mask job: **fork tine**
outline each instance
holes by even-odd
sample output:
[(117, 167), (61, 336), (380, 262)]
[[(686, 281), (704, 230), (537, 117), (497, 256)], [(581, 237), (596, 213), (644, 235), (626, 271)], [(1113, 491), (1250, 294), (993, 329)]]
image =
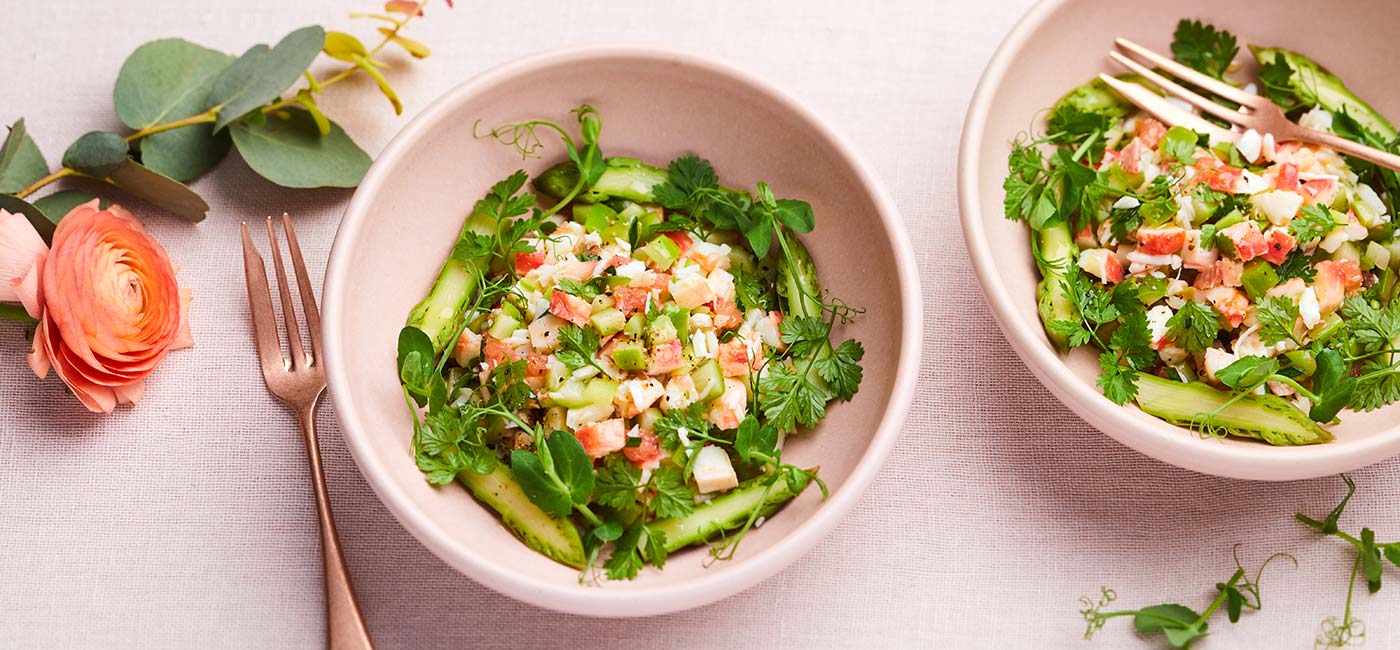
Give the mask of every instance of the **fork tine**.
[(1210, 136), (1212, 142), (1223, 141), (1235, 142), (1239, 135), (1215, 125), (1186, 110), (1174, 105), (1138, 84), (1124, 81), (1105, 74), (1099, 74), (1100, 79), (1131, 102), (1158, 119), (1169, 125), (1181, 125), (1200, 133), (1205, 133)]
[(282, 219), (290, 256), (302, 302), (303, 315), (307, 323), (311, 345), (311, 359), (313, 364), (317, 362), (317, 356), (321, 347), (321, 327), (319, 311), (303, 257), (296, 234), (289, 216), (284, 212)]
[(1130, 40), (1123, 38), (1116, 38), (1115, 43), (1118, 47), (1145, 59), (1176, 77), (1212, 93), (1239, 104), (1258, 109), (1260, 97), (1243, 91), (1222, 81), (1213, 78), (1150, 50)]
[(271, 216), (266, 221), (271, 247), (271, 254), (274, 261), (286, 332), (288, 338), (293, 367), (299, 369), (308, 365), (302, 343), (300, 328), (292, 300), (276, 232)]
[(1202, 110), (1229, 122), (1236, 123), (1246, 115), (1234, 110), (1230, 109), (1198, 94), (1132, 60), (1118, 52), (1114, 51), (1109, 53), (1110, 58), (1168, 92)]
[(264, 261), (252, 241), (249, 228), (245, 221), (241, 226), (246, 281), (255, 343), (262, 368), (265, 377), (274, 370), (282, 370), (285, 366), (285, 361), (282, 356), (276, 328), (276, 321)]

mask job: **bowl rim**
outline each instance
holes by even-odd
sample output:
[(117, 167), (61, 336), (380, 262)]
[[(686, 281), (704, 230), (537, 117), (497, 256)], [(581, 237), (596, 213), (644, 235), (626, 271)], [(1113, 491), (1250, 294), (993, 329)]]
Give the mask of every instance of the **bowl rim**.
[(600, 58), (632, 58), (644, 62), (682, 63), (742, 85), (805, 124), (832, 145), (872, 195), (877, 218), (884, 223), (894, 253), (902, 304), (900, 356), (891, 392), (874, 437), (844, 483), (812, 515), (775, 544), (745, 559), (745, 570), (707, 572), (697, 578), (670, 585), (609, 590), (539, 579), (514, 572), (452, 537), (415, 508), (409, 496), (384, 472), (384, 462), (371, 451), (356, 403), (336, 398), (335, 412), (352, 457), (380, 500), (409, 532), (438, 557), (472, 579), (519, 601), (562, 612), (607, 617), (658, 615), (705, 605), (738, 593), (779, 572), (817, 544), (860, 499), (886, 461), (900, 433), (912, 403), (921, 355), (921, 295), (912, 247), (902, 219), (891, 196), (861, 156), (830, 125), (794, 97), (757, 76), (712, 59), (683, 51), (643, 44), (592, 44), (551, 49), (500, 64), (464, 81), (429, 104), (397, 133), (375, 160), (346, 208), (329, 255), (323, 288), (323, 327), (328, 385), (332, 399), (349, 394), (350, 373), (336, 361), (347, 342), (342, 335), (340, 307), (348, 288), (343, 281), (351, 261), (347, 249), (358, 239), (371, 197), (381, 190), (387, 176), (424, 136), (459, 104), (501, 82), (557, 65), (573, 65)]
[(1066, 363), (1047, 344), (1039, 323), (1027, 324), (1021, 317), (994, 263), (984, 223), (978, 176), (987, 120), (994, 95), (1031, 36), (1037, 33), (1046, 19), (1075, 0), (1042, 0), (1017, 23), (996, 50), (976, 87), (965, 117), (958, 162), (958, 193), (961, 225), (972, 267), (997, 323), (1019, 357), (1039, 381), (1076, 414), (1117, 441), (1148, 456), (1187, 469), (1223, 477), (1259, 480), (1296, 480), (1331, 475), (1379, 462), (1400, 451), (1400, 428), (1342, 445), (1324, 444), (1295, 447), (1212, 444), (1174, 426), (1130, 408), (1114, 405), (1072, 373)]

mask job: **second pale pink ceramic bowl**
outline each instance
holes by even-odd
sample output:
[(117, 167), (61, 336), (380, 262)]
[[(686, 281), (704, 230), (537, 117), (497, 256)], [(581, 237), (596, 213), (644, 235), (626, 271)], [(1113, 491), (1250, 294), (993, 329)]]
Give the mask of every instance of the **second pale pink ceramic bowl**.
[[(1111, 68), (1106, 57), (1115, 36), (1126, 37), (1167, 53), (1173, 29), (1180, 18), (1198, 18), (1234, 32), (1242, 43), (1240, 62), (1253, 62), (1243, 44), (1275, 45), (1300, 50), (1332, 69), (1358, 94), (1394, 120), (1400, 117), (1400, 86), (1394, 83), (1391, 61), (1400, 60), (1400, 42), (1387, 31), (1400, 22), (1400, 3), (1369, 0), (1340, 0), (1323, 4), (1301, 0), (1264, 0), (1226, 3), (1215, 0), (1184, 0), (1168, 3), (1126, 2), (1119, 0), (1048, 0), (1035, 7), (1003, 42), (984, 74), (967, 114), (959, 161), (959, 194), (962, 224), (974, 270), (1008, 342), (1045, 386), (1081, 417), (1125, 445), (1166, 462), (1205, 473), (1248, 479), (1283, 480), (1324, 476), (1374, 463), (1400, 453), (1400, 406), (1367, 413), (1343, 412), (1343, 424), (1332, 429), (1338, 439), (1330, 443), (1300, 447), (1273, 447), (1255, 441), (1205, 439), (1128, 407), (1117, 407), (1101, 395), (1094, 384), (1097, 371), (1096, 357), (1083, 348), (1062, 359), (1049, 344), (1038, 318), (1034, 291), (1037, 278), (1025, 225), (1003, 219), (1003, 185), (1011, 140), (1034, 124), (1043, 129), (1044, 111), (1068, 90)], [(1052, 445), (1058, 433), (1029, 428)]]
[[(329, 385), (350, 451), (380, 498), (409, 531), (447, 563), (485, 585), (523, 601), (566, 612), (604, 616), (635, 616), (667, 613), (716, 601), (768, 578), (816, 544), (859, 499), (893, 448), (913, 395), (920, 345), (920, 294), (909, 239), (888, 195), (856, 154), (810, 111), (764, 82), (730, 68), (688, 55), (643, 48), (599, 47), (546, 53), (489, 71), (446, 94), (413, 120), (378, 158), (357, 191), (345, 215), (329, 261), (324, 294), (324, 331)], [(690, 150), (713, 161), (724, 183), (745, 188), (767, 180), (779, 194), (809, 200), (817, 216), (816, 232), (803, 238), (813, 254), (824, 287), (868, 311), (842, 333), (860, 339), (866, 348), (864, 381), (854, 401), (834, 406), (820, 428), (790, 439), (783, 458), (802, 467), (818, 465), (832, 492), (826, 501), (812, 488), (747, 537), (734, 560), (713, 563), (703, 548), (675, 554), (662, 570), (646, 569), (636, 580), (584, 586), (575, 571), (528, 550), (460, 486), (436, 488), (425, 482), (409, 451), (411, 422), (395, 375), (395, 340), (409, 310), (428, 290), (470, 207), (493, 183), (521, 167), (534, 174), (564, 157), (563, 147), (546, 135), (541, 159), (523, 160), (510, 148), (474, 137), (473, 127), (541, 117), (571, 124), (569, 110), (586, 102), (601, 111), (604, 154), (637, 157), (661, 165)]]

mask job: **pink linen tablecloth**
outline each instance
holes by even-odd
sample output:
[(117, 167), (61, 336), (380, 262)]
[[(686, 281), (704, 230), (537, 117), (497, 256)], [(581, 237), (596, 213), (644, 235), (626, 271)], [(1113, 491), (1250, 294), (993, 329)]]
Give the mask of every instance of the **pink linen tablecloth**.
[[(1271, 484), (1223, 480), (1165, 466), (1118, 445), (1064, 409), (1027, 371), (998, 332), (969, 270), (956, 218), (955, 158), (963, 112), (984, 64), (1031, 0), (849, 3), (830, 0), (701, 3), (457, 0), (455, 11), (438, 4), (409, 33), (434, 48), (432, 58), (389, 72), (407, 108), (400, 119), (364, 80), (333, 87), (327, 111), (372, 153), (438, 94), (490, 66), (557, 45), (617, 40), (661, 43), (721, 59), (759, 74), (806, 101), (853, 142), (891, 189), (915, 242), (925, 291), (925, 350), (916, 405), (893, 457), (868, 495), (828, 539), (786, 571), (737, 597), (693, 611), (639, 620), (591, 620), (535, 609), (496, 594), (451, 570), (406, 533), (369, 490), (340, 438), (331, 403), (319, 412), (328, 479), (346, 553), (371, 628), (382, 647), (1033, 648), (1153, 647), (1134, 638), (1127, 619), (1113, 620), (1094, 643), (1082, 641), (1077, 598), (1111, 585), (1127, 607), (1174, 600), (1199, 609), (1233, 569), (1233, 543), (1251, 566), (1275, 550), (1293, 553), (1300, 567), (1276, 565), (1264, 579), (1265, 608), (1232, 627), (1218, 616), (1203, 648), (1305, 648), (1325, 616), (1341, 613), (1351, 556), (1337, 542), (1315, 538), (1291, 519), (1296, 508), (1323, 514), (1342, 493), (1340, 479)], [(21, 328), (0, 323), (0, 648), (320, 648), (324, 634), (319, 551), (306, 463), (293, 420), (265, 392), (251, 352), (237, 235), (237, 222), (286, 211), (295, 216), (313, 277), (320, 277), (348, 190), (286, 191), (262, 181), (234, 156), (196, 184), (213, 208), (198, 227), (139, 209), (180, 266), (182, 283), (193, 289), (194, 350), (173, 354), (151, 379), (142, 405), (104, 417), (89, 415), (54, 379), (38, 384), (24, 365)], [(78, 134), (120, 126), (111, 110), (111, 88), (124, 56), (144, 41), (175, 35), (234, 53), (309, 23), (364, 33), (346, 14), (375, 4), (329, 0), (7, 2), (0, 41), (0, 121), (24, 118), (51, 162)], [(1384, 540), (1400, 536), (1400, 461), (1387, 461), (1354, 474), (1363, 488), (1343, 521), (1349, 530), (1370, 524)], [(1400, 646), (1400, 584), (1356, 600), (1373, 648)]]

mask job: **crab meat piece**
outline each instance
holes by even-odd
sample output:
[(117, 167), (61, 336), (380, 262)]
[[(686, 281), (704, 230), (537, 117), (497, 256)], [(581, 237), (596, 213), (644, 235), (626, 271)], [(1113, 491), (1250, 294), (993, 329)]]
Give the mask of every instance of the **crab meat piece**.
[(665, 395), (665, 388), (660, 381), (649, 377), (645, 379), (626, 380), (620, 383), (614, 400), (623, 417), (635, 417), (650, 407)]
[(1304, 197), (1299, 193), (1283, 190), (1272, 190), (1255, 195), (1253, 200), (1254, 206), (1268, 218), (1270, 222), (1276, 226), (1287, 226), (1297, 214), (1304, 202)]
[(1299, 190), (1299, 183), (1298, 170), (1297, 166), (1291, 163), (1282, 163), (1274, 165), (1269, 171), (1273, 176), (1273, 188), (1280, 190)]
[(1203, 368), (1207, 377), (1213, 381), (1218, 381), (1216, 373), (1236, 361), (1237, 359), (1235, 355), (1222, 349), (1212, 347), (1205, 350), (1203, 358), (1202, 368)]
[(1217, 236), (1224, 236), (1233, 244), (1236, 255), (1241, 261), (1248, 261), (1265, 253), (1268, 249), (1267, 242), (1257, 224), (1252, 221), (1245, 221), (1226, 228), (1219, 232)]
[(602, 458), (611, 453), (624, 449), (626, 445), (626, 429), (625, 420), (618, 418), (605, 420), (576, 429), (574, 434), (578, 439), (590, 457), (595, 458)]
[(1141, 159), (1145, 148), (1141, 138), (1134, 137), (1132, 141), (1120, 151), (1118, 156), (1117, 161), (1123, 170), (1131, 174), (1136, 174), (1142, 171)]
[(682, 341), (674, 339), (665, 343), (654, 345), (651, 352), (648, 369), (648, 374), (655, 375), (667, 374), (683, 367), (682, 351), (683, 347)]
[(1264, 259), (1276, 265), (1283, 264), (1288, 255), (1296, 247), (1296, 240), (1288, 230), (1280, 228), (1272, 228), (1266, 234), (1267, 252), (1262, 255)]
[(741, 339), (735, 338), (720, 344), (717, 357), (720, 364), (723, 375), (727, 377), (746, 377), (751, 367), (747, 343)]
[(1341, 305), (1348, 293), (1359, 289), (1362, 277), (1359, 265), (1355, 260), (1344, 259), (1319, 261), (1315, 266), (1317, 272), (1313, 286), (1321, 313), (1326, 314), (1333, 312)]
[(682, 374), (672, 377), (668, 382), (660, 405), (663, 411), (685, 408), (694, 402), (697, 397), (697, 389), (691, 376), (687, 374)]
[(706, 494), (728, 490), (738, 486), (738, 479), (729, 457), (723, 449), (712, 445), (704, 445), (696, 455), (692, 467), (692, 475), (695, 481), (698, 493)]
[(730, 430), (738, 428), (739, 423), (745, 418), (748, 400), (747, 388), (744, 382), (731, 378), (726, 378), (724, 382), (725, 388), (723, 394), (711, 403), (705, 418), (721, 430)]
[(1206, 291), (1206, 298), (1226, 319), (1232, 328), (1238, 327), (1243, 321), (1250, 307), (1248, 298), (1236, 288), (1220, 286)]
[(1137, 244), (1137, 250), (1143, 254), (1153, 256), (1174, 254), (1181, 251), (1186, 241), (1186, 230), (1180, 227), (1171, 226), (1158, 228), (1140, 228), (1136, 234)]
[(1096, 248), (1081, 252), (1078, 263), (1079, 267), (1086, 272), (1097, 277), (1100, 281), (1110, 284), (1120, 282), (1123, 278), (1123, 267), (1115, 254), (1108, 249)]
[(1200, 230), (1191, 230), (1186, 233), (1184, 248), (1181, 255), (1185, 267), (1198, 270), (1212, 266), (1219, 257), (1215, 249), (1207, 249), (1201, 246), (1201, 238), (1202, 234)]
[(1141, 140), (1144, 145), (1150, 148), (1156, 148), (1166, 133), (1167, 127), (1161, 122), (1152, 118), (1143, 118), (1138, 121), (1134, 128), (1134, 135)]
[(583, 299), (559, 290), (555, 290), (552, 295), (549, 308), (550, 313), (564, 320), (581, 327), (588, 324), (591, 313), (591, 304)]
[(453, 349), (452, 356), (457, 365), (465, 368), (482, 353), (482, 336), (468, 328), (463, 330)]
[(548, 313), (531, 323), (527, 329), (531, 346), (538, 352), (548, 354), (553, 352), (558, 346), (558, 333), (560, 328), (567, 324), (564, 320), (553, 314)]
[(628, 438), (640, 438), (640, 443), (633, 447), (624, 447), (622, 453), (635, 467), (654, 470), (659, 466), (659, 462), (664, 455), (660, 447), (658, 438), (655, 433), (650, 430), (634, 426), (628, 433)]
[(673, 300), (680, 306), (686, 309), (693, 309), (711, 301), (715, 298), (714, 292), (706, 277), (699, 275), (692, 275), (673, 280), (669, 284), (669, 290)]
[(725, 299), (731, 301), (735, 300), (735, 278), (726, 270), (722, 268), (716, 268), (707, 275), (706, 279), (716, 299)]

